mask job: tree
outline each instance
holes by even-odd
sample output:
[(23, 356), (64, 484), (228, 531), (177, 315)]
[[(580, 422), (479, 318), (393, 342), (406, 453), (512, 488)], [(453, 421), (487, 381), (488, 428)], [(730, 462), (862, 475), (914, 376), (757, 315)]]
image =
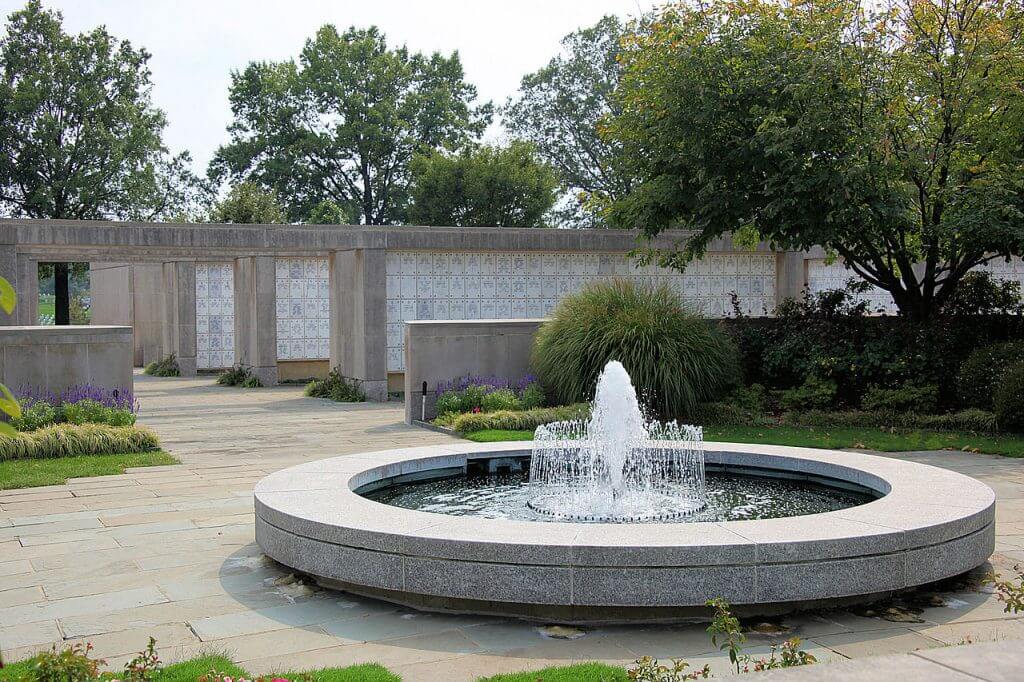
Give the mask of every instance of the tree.
[(857, 275), (889, 292), (904, 315), (923, 320), (938, 311), (970, 269), (989, 260), (1024, 253), (1024, 97), (1019, 76), (1024, 72), (1021, 5), (1007, 0), (900, 0), (878, 12), (866, 11), (857, 0), (711, 1), (700, 6), (672, 6), (636, 34), (623, 56), (622, 111), (606, 133), (622, 144), (642, 180), (631, 195), (617, 202), (612, 214), (619, 223), (638, 226), (650, 237), (673, 225), (696, 231), (682, 248), (645, 254), (680, 268), (704, 251), (711, 239), (730, 232), (744, 240), (765, 239), (782, 248), (803, 249), (818, 245), (840, 256)]
[[(0, 211), (11, 217), (83, 219), (125, 219), (148, 220), (164, 218), (205, 199), (205, 186), (190, 172), (188, 154), (170, 155), (162, 142), (165, 115), (151, 104), (149, 54), (109, 35), (103, 27), (76, 36), (63, 32), (61, 13), (44, 10), (38, 0), (30, 0), (24, 8), (11, 14), (0, 47)], [(56, 322), (67, 325), (69, 318), (67, 291), (68, 263), (55, 264), (58, 286)]]
[(541, 227), (544, 215), (555, 204), (558, 181), (552, 169), (539, 160), (531, 144), (517, 140), (506, 147), (484, 146), (462, 152), (455, 156), (438, 153), (417, 156), (412, 163), (413, 186), (409, 220), (414, 224), (429, 225), (522, 227)]
[(211, 221), (219, 223), (268, 224), (286, 223), (285, 212), (273, 191), (264, 190), (253, 182), (241, 182), (233, 187), (225, 198), (216, 204), (211, 213)]
[(479, 137), (491, 118), (491, 105), (472, 106), (477, 89), (465, 81), (459, 56), (410, 54), (405, 47), (389, 49), (382, 33), (375, 27), (338, 32), (334, 26), (325, 25), (305, 44), (298, 61), (252, 63), (232, 76), (230, 99), (235, 121), (229, 127), (231, 142), (219, 149), (210, 167), (211, 178), (248, 179), (278, 191), (293, 221), (304, 221), (319, 204), (328, 199), (365, 224), (392, 224), (403, 220), (408, 199), (409, 163), (415, 153), (440, 149), (453, 150)]
[(349, 224), (355, 222), (352, 215), (332, 200), (323, 200), (312, 209), (306, 222), (310, 224), (328, 225)]
[(621, 145), (612, 138), (602, 139), (598, 130), (605, 118), (619, 114), (620, 108), (613, 94), (618, 85), (621, 70), (618, 59), (624, 27), (616, 16), (604, 16), (595, 26), (574, 32), (563, 39), (564, 54), (553, 58), (544, 68), (523, 77), (518, 94), (507, 103), (502, 112), (504, 125), (516, 136), (533, 142), (542, 158), (558, 171), (564, 190), (567, 194), (565, 205), (556, 216), (560, 223), (579, 226), (605, 226), (604, 212), (609, 203), (628, 194), (633, 179), (621, 156)]

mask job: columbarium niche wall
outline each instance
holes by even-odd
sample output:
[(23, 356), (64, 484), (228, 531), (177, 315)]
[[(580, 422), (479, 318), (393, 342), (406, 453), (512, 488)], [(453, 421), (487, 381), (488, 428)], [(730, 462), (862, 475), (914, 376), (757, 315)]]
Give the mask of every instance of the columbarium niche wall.
[(541, 318), (549, 315), (562, 298), (578, 291), (591, 282), (618, 277), (654, 286), (664, 284), (678, 293), (688, 304), (712, 317), (720, 317), (732, 313), (732, 293), (736, 294), (743, 312), (756, 316), (765, 315), (775, 307), (776, 256), (772, 254), (711, 254), (690, 266), (685, 273), (652, 266), (637, 268), (627, 256), (616, 254), (478, 252), (439, 253), (407, 251), (389, 251), (386, 258), (387, 326), (387, 370), (392, 373), (405, 371), (403, 323), (414, 320), (456, 320)]
[(197, 369), (222, 369), (230, 367), (235, 363), (234, 338), (234, 279), (233, 264), (229, 262), (217, 262), (215, 263), (197, 263), (195, 267), (196, 277), (196, 344), (197, 352), (196, 365)]
[(276, 263), (276, 295), (277, 359), (283, 363), (279, 367), (280, 379), (299, 378), (326, 373), (330, 353), (330, 322), (328, 260), (324, 258), (277, 258)]

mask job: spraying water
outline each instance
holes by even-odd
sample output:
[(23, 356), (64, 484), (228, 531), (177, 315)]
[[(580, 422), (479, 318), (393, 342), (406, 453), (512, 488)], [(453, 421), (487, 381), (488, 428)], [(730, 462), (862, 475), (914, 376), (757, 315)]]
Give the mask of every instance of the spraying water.
[(590, 420), (559, 422), (538, 427), (535, 434), (531, 463), (530, 481), (537, 493), (528, 504), (534, 510), (545, 515), (568, 520), (627, 522), (667, 520), (695, 512), (705, 505), (705, 482), (702, 431), (699, 427), (645, 420), (629, 375), (621, 363), (613, 361), (607, 364), (598, 381)]

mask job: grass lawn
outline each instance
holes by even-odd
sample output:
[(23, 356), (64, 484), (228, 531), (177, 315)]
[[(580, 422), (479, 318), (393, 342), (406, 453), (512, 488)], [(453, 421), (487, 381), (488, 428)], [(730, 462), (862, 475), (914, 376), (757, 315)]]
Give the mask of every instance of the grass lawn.
[[(841, 448), (859, 448), (890, 452), (918, 450), (964, 449), (1013, 457), (1024, 457), (1024, 437), (1016, 435), (977, 435), (913, 430), (894, 432), (877, 428), (820, 428), (780, 426), (770, 427), (726, 426), (726, 427), (704, 427), (704, 437), (706, 441), (754, 443), (834, 449)], [(532, 440), (533, 431), (486, 430), (465, 435), (469, 440), (480, 442), (493, 442), (523, 440)]]
[(597, 663), (582, 663), (569, 666), (547, 668), (540, 670), (518, 673), (503, 674), (484, 678), (480, 678), (479, 682), (624, 682), (629, 679), (625, 669)]
[(127, 467), (155, 466), (181, 463), (176, 458), (166, 452), (158, 450), (149, 452), (126, 454), (87, 455), (70, 457), (37, 459), (23, 459), (0, 461), (0, 490), (63, 484), (70, 478), (122, 474)]
[[(206, 656), (167, 666), (153, 677), (153, 682), (195, 682), (200, 677), (213, 671), (234, 677), (243, 676), (248, 679), (255, 678), (225, 657), (219, 656)], [(312, 682), (400, 682), (400, 678), (383, 667), (375, 664), (364, 664), (342, 668), (334, 668), (309, 671), (305, 673)], [(31, 678), (23, 677), (31, 670), (32, 659), (0, 668), (0, 682), (13, 682)], [(288, 679), (305, 679), (298, 673), (278, 673)], [(275, 675), (268, 675), (267, 679), (272, 679)], [(118, 677), (111, 674), (108, 679)]]

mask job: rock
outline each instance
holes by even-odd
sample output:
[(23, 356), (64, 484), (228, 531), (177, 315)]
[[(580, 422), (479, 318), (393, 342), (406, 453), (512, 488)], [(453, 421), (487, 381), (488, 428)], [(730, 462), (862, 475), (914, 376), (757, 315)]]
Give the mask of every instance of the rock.
[(574, 640), (584, 636), (586, 633), (582, 630), (574, 627), (558, 625), (549, 625), (537, 629), (542, 636), (553, 639)]

